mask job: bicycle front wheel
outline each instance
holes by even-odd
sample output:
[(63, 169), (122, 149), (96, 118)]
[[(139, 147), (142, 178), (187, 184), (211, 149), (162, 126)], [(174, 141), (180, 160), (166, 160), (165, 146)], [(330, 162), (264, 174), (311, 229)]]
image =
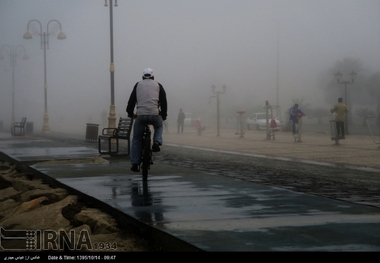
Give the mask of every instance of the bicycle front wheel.
[(150, 144), (150, 139), (149, 137), (145, 137), (144, 140), (143, 160), (142, 161), (142, 175), (143, 181), (146, 181), (148, 177), (148, 171), (150, 167), (150, 157), (151, 153)]

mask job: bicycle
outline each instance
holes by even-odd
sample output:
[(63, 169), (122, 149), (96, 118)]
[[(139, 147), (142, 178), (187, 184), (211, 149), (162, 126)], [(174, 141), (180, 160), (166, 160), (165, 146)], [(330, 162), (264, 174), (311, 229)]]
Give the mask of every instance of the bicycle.
[(147, 181), (148, 176), (148, 172), (150, 169), (150, 165), (154, 164), (153, 163), (153, 156), (151, 146), (151, 130), (149, 125), (147, 124), (144, 131), (142, 144), (141, 159), (140, 165), (141, 163), (142, 177), (143, 181)]

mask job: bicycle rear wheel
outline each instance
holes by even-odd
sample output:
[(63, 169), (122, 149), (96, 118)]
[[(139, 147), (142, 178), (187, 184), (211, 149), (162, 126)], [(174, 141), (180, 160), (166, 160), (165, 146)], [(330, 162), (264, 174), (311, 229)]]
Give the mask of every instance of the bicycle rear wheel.
[(142, 175), (143, 181), (146, 181), (148, 177), (148, 171), (150, 167), (150, 157), (151, 153), (150, 144), (151, 144), (149, 135), (148, 136), (144, 138), (144, 146), (143, 150), (142, 171)]

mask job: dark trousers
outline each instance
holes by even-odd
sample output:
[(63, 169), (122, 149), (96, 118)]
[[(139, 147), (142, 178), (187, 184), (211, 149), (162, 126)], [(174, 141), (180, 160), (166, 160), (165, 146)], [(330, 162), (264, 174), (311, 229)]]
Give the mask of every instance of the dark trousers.
[(341, 136), (344, 137), (345, 135), (344, 126), (344, 122), (340, 122), (336, 121), (336, 128), (337, 136)]

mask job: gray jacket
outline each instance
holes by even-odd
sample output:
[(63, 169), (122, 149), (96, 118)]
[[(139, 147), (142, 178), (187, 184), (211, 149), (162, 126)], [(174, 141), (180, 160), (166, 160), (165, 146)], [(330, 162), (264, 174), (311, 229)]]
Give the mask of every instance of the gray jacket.
[(136, 107), (136, 116), (147, 115), (161, 115), (164, 121), (167, 116), (167, 104), (166, 93), (162, 85), (158, 82), (152, 79), (145, 79), (136, 83), (130, 96), (126, 110), (129, 117), (133, 117), (134, 113), (135, 105)]

